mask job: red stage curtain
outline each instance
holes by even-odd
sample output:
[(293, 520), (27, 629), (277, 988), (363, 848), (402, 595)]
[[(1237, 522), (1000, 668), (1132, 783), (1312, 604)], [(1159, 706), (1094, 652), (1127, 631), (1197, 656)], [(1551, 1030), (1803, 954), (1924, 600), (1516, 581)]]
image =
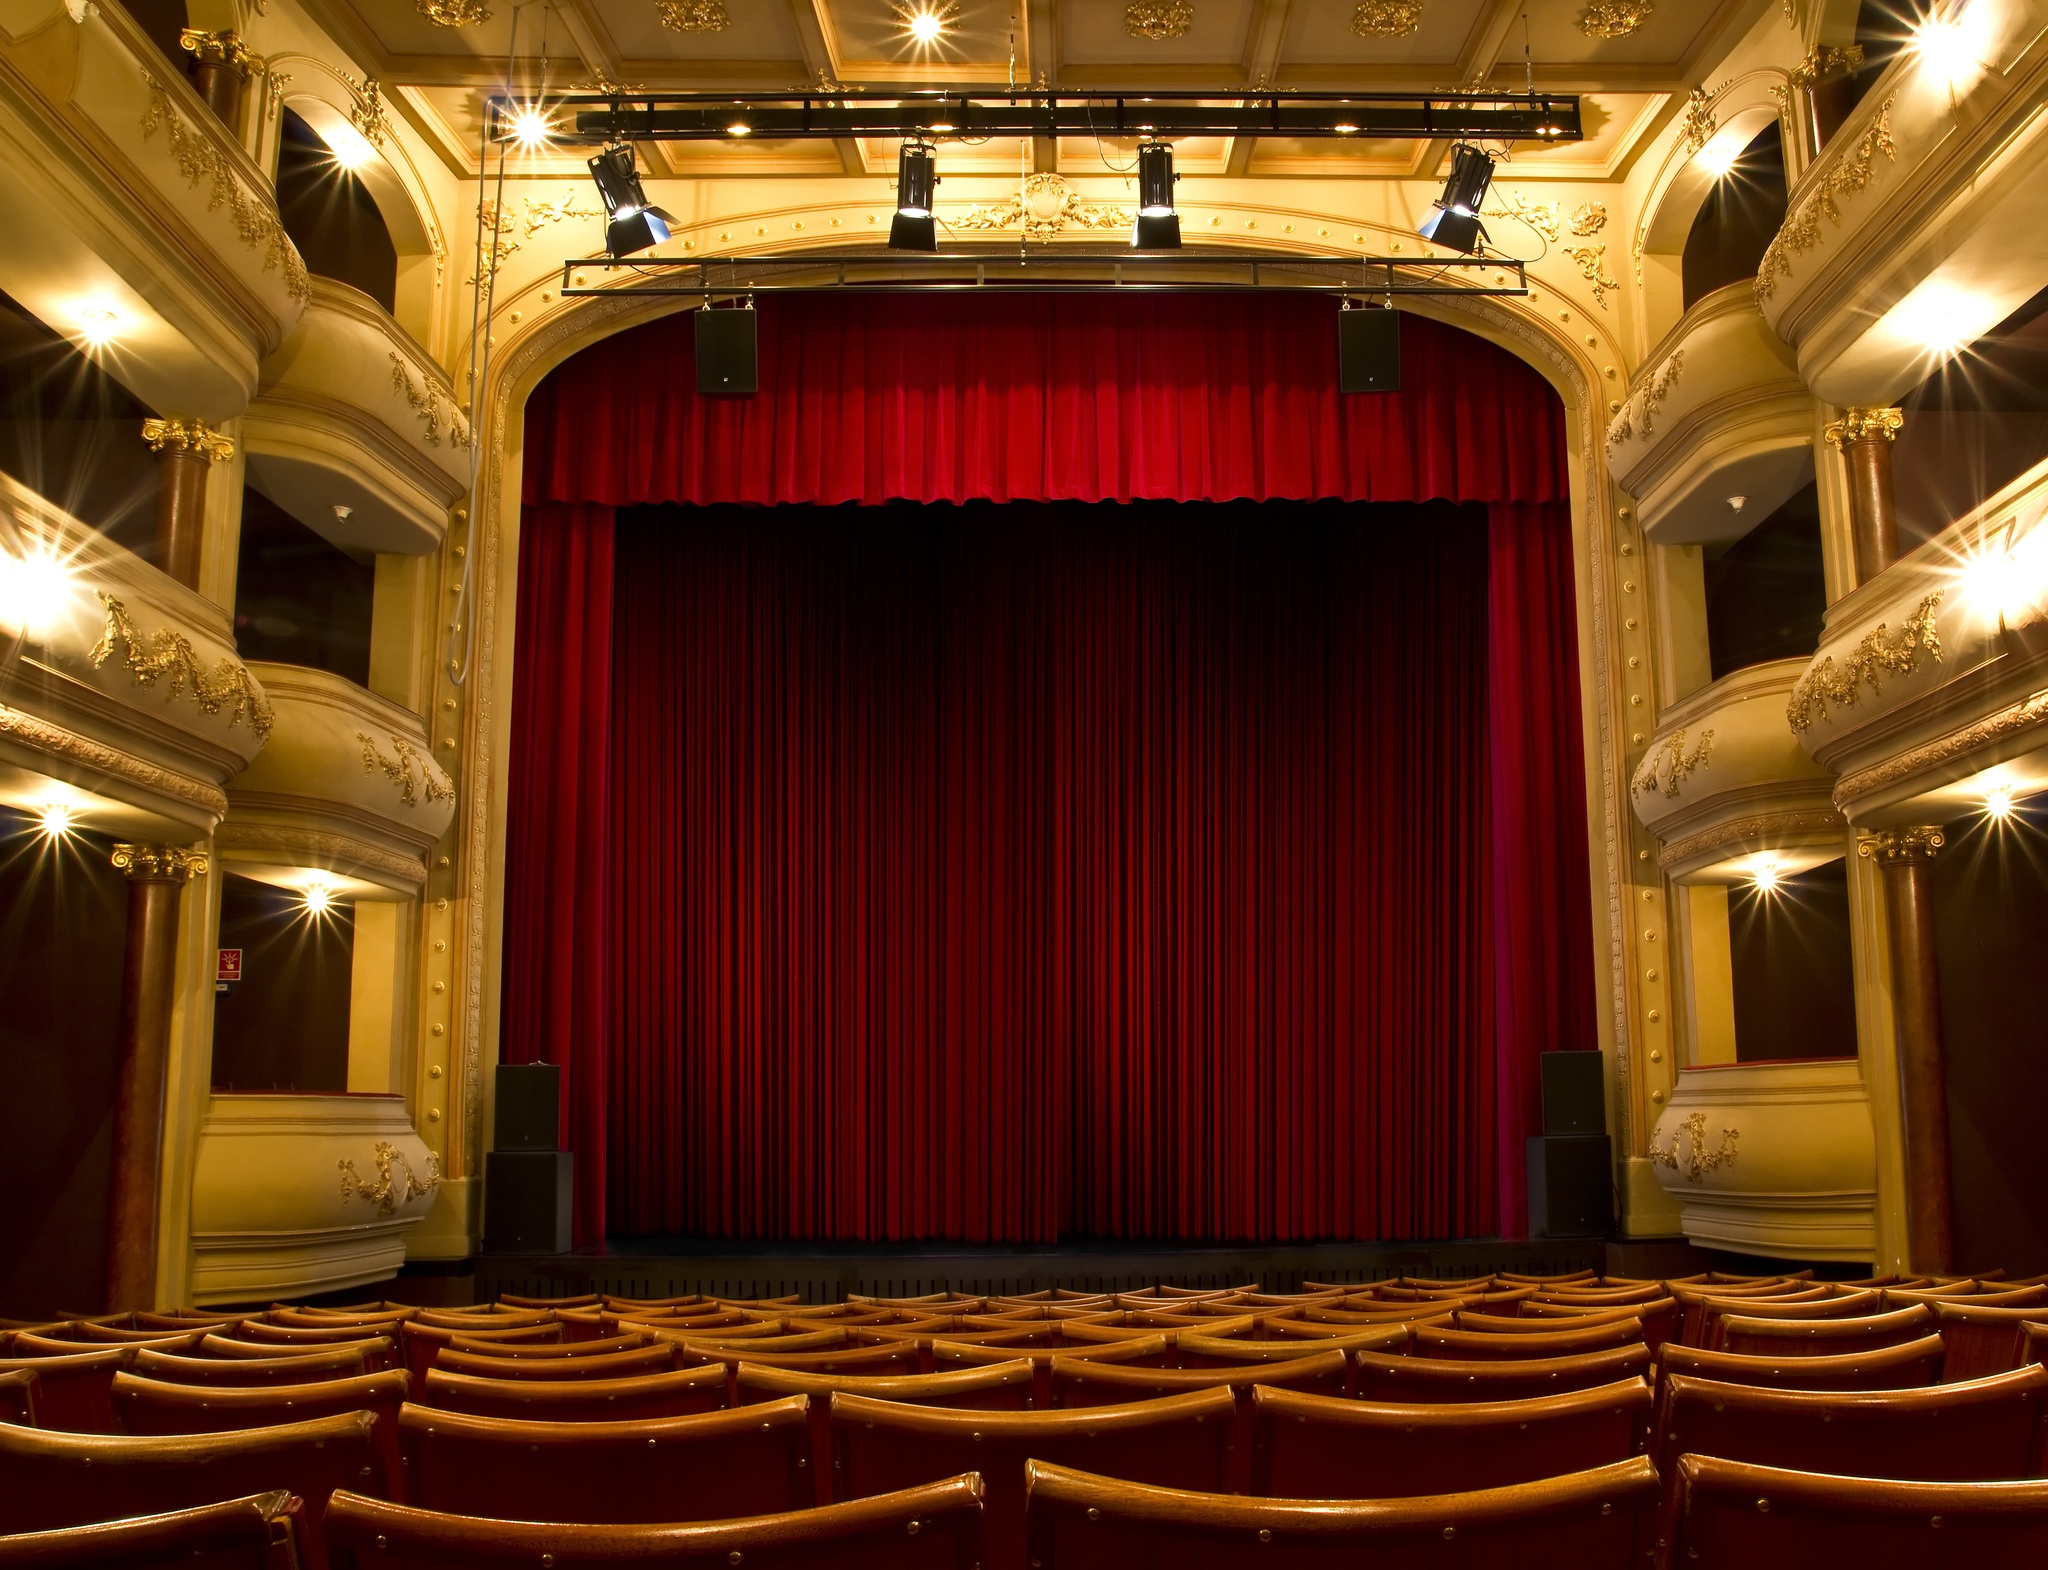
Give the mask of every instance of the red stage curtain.
[[(746, 401), (696, 397), (684, 316), (619, 335), (559, 369), (529, 407), (506, 941), (506, 1059), (562, 1062), (583, 1244), (612, 1229), (826, 1237), (1390, 1237), (1521, 1230), (1522, 1137), (1533, 1130), (1534, 1053), (1593, 1042), (1569, 519), (1557, 399), (1526, 365), (1464, 333), (1405, 317), (1402, 394), (1338, 396), (1330, 302), (1270, 296), (1123, 300), (1014, 296), (982, 300), (783, 297), (762, 311), (762, 394)], [(612, 568), (602, 507), (664, 502), (947, 499), (1429, 499), (1495, 502), (1483, 553), (1449, 578), (1485, 584), (1491, 632), (1448, 659), (1456, 585), (1361, 513), (1357, 541), (1413, 568), (1394, 622), (1371, 596), (1400, 579), (1345, 569), (1374, 616), (1273, 616), (1268, 660), (1245, 667), (1286, 698), (1243, 707), (1236, 638), (1221, 610), (1195, 620), (1233, 654), (1155, 641), (1194, 581), (1136, 553), (1084, 600), (1059, 597), (1069, 571), (1012, 537), (926, 621), (893, 621), (839, 667), (815, 648), (828, 589), (807, 566), (852, 551), (843, 571), (891, 604), (951, 562), (942, 537), (878, 584), (860, 546), (962, 521), (947, 508), (919, 525), (873, 510), (825, 516), (803, 551), (780, 514), (671, 523), (661, 548), (750, 563), (730, 597), (693, 595), (688, 572), (622, 567), (615, 655), (620, 713), (607, 727), (599, 583)], [(1317, 677), (1330, 699), (1406, 706), (1370, 759), (1305, 699), (1283, 653), (1320, 624), (1331, 656)], [(924, 682), (923, 761), (904, 779), (874, 769), (913, 733), (882, 724), (881, 671)], [(648, 833), (697, 832), (676, 904), (650, 900)], [(1407, 749), (1451, 816), (1384, 834), (1421, 787), (1381, 777)], [(1403, 650), (1373, 646), (1373, 694), (1357, 674), (1367, 623), (1408, 627)], [(1248, 584), (1277, 574), (1256, 520), (1236, 538)], [(792, 756), (838, 759), (848, 774), (777, 774), (788, 796), (758, 795)], [(1160, 802), (1159, 770), (1193, 770), (1211, 796)], [(1048, 666), (1045, 648), (1079, 639), (1098, 665)], [(1460, 752), (1452, 714), (1485, 713), (1481, 741)], [(1217, 783), (1257, 796), (1290, 804), (1275, 822)], [(766, 733), (771, 715), (827, 735)], [(812, 856), (808, 832), (854, 859)], [(1061, 739), (1066, 773), (1039, 754)], [(1479, 710), (1450, 700), (1476, 681)], [(936, 643), (964, 663), (930, 666)]]

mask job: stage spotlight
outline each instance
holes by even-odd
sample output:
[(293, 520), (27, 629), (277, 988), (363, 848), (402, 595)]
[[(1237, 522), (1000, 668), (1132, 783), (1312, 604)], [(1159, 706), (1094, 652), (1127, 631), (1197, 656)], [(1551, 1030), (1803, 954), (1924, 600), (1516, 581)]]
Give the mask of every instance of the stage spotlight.
[(1178, 249), (1181, 244), (1180, 224), (1175, 207), (1174, 187), (1178, 178), (1173, 169), (1173, 154), (1169, 143), (1148, 140), (1138, 148), (1139, 201), (1132, 242), (1138, 249)]
[(606, 249), (614, 258), (644, 250), (669, 239), (672, 216), (647, 202), (631, 146), (623, 143), (608, 147), (588, 164), (607, 211)]
[(1465, 255), (1475, 253), (1488, 236), (1478, 217), (1489, 187), (1496, 160), (1474, 144), (1460, 142), (1453, 146), (1453, 165), (1442, 196), (1434, 203), (1434, 210), (1419, 228), (1422, 237)]
[(937, 181), (935, 147), (923, 138), (912, 138), (903, 143), (899, 152), (898, 181), (898, 208), (891, 225), (889, 247), (894, 250), (936, 251), (936, 221), (933, 215), (934, 194)]

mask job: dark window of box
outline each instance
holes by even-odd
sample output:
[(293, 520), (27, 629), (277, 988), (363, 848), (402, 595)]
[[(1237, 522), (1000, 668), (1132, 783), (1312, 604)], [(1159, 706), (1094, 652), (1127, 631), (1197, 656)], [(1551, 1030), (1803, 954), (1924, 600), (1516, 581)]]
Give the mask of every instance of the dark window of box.
[(290, 109), (284, 109), (276, 190), (282, 224), (311, 272), (356, 288), (390, 312), (395, 306), (397, 252), (381, 213), (365, 184), (345, 169), (316, 131)]
[(1787, 186), (1782, 137), (1775, 119), (1746, 146), (1728, 172), (1717, 180), (1690, 228), (1681, 261), (1682, 304), (1686, 309), (1707, 294), (1726, 285), (1754, 277), (1764, 253), (1782, 225), (1787, 207)]
[(1827, 601), (1816, 486), (1810, 482), (1746, 535), (1725, 546), (1707, 546), (1703, 565), (1712, 678), (1718, 679), (1732, 671), (1773, 660), (1811, 656), (1819, 644)]
[(341, 1092), (346, 1090), (353, 958), (354, 907), (338, 901), (317, 915), (308, 910), (300, 893), (226, 873), (222, 888), (219, 947), (241, 950), (240, 980), (216, 985), (211, 1083), (219, 1091)]
[(314, 667), (367, 686), (375, 571), (373, 563), (357, 560), (290, 515), (254, 488), (245, 488), (240, 538), (235, 618), (236, 645), (244, 658)]
[(1739, 1062), (1855, 1056), (1858, 1049), (1845, 861), (1837, 860), (1783, 879), (1769, 892), (1747, 885), (1731, 890), (1729, 905), (1732, 977)]

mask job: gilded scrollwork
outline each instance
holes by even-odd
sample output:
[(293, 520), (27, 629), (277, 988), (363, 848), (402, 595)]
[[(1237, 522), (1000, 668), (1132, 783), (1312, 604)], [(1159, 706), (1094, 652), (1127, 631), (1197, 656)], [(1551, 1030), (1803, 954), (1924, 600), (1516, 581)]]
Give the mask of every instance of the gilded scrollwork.
[(210, 858), (206, 852), (176, 845), (119, 843), (112, 848), (110, 864), (133, 881), (183, 883), (208, 871)]
[(219, 819), (227, 810), (226, 795), (217, 787), (158, 766), (27, 713), (0, 704), (0, 739), (70, 764), (75, 764), (183, 802)]
[(141, 436), (153, 452), (175, 451), (195, 453), (213, 462), (224, 461), (234, 456), (234, 441), (224, 433), (210, 428), (197, 419), (153, 418), (142, 421)]
[(399, 790), (401, 805), (414, 808), (423, 794), (427, 802), (453, 801), (453, 785), (445, 782), (406, 738), (394, 736), (388, 738), (394, 756), (388, 759), (379, 751), (375, 738), (367, 733), (358, 731), (356, 738), (361, 745), (365, 774), (381, 771)]
[(1945, 831), (1938, 825), (1908, 825), (1867, 832), (1859, 836), (1858, 853), (1860, 858), (1874, 861), (1881, 866), (1931, 861), (1946, 843)]
[(1715, 734), (1711, 728), (1702, 732), (1690, 753), (1685, 748), (1687, 732), (1682, 727), (1653, 749), (1631, 780), (1632, 793), (1639, 795), (1659, 792), (1667, 798), (1677, 798), (1686, 779), (1709, 761)]
[(1833, 793), (1837, 806), (1842, 806), (1903, 779), (2048, 723), (2048, 689), (2044, 689), (1991, 715), (1873, 767), (1842, 778)]
[(1701, 1183), (1705, 1176), (1736, 1160), (1739, 1130), (1723, 1127), (1719, 1148), (1710, 1152), (1707, 1148), (1706, 1130), (1707, 1114), (1696, 1111), (1687, 1116), (1679, 1126), (1673, 1129), (1670, 1147), (1660, 1147), (1653, 1135), (1648, 1146), (1651, 1160), (1675, 1171), (1682, 1171), (1690, 1183)]
[(1422, 13), (1422, 0), (1365, 0), (1354, 8), (1351, 26), (1353, 32), (1362, 37), (1407, 37), (1419, 30)]
[(1096, 229), (1129, 227), (1133, 216), (1120, 206), (1083, 203), (1063, 177), (1054, 173), (1035, 173), (1026, 178), (1019, 193), (1001, 202), (977, 206), (950, 221), (952, 228), (990, 230), (1022, 229), (1029, 239), (1050, 239), (1070, 227)]
[(1619, 281), (1608, 275), (1604, 265), (1605, 243), (1588, 243), (1565, 248), (1565, 254), (1578, 265), (1581, 275), (1592, 288), (1596, 303), (1605, 308), (1608, 294), (1620, 287)]
[(1897, 151), (1889, 120), (1893, 102), (1889, 96), (1880, 106), (1869, 127), (1823, 170), (1812, 193), (1790, 214), (1760, 260), (1754, 286), (1759, 305), (1769, 301), (1782, 278), (1789, 275), (1791, 256), (1806, 252), (1819, 243), (1822, 219), (1837, 227), (1843, 222), (1838, 198), (1865, 190), (1875, 175), (1877, 155), (1896, 161)]
[(470, 442), (470, 431), (462, 413), (451, 400), (440, 397), (430, 383), (414, 383), (411, 364), (398, 351), (389, 351), (393, 390), (399, 393), (424, 424), (424, 438), (429, 445), (438, 446), (442, 443), (444, 431), (449, 445), (466, 448)]
[(1923, 597), (1915, 613), (1894, 635), (1884, 622), (1869, 631), (1838, 665), (1833, 656), (1824, 657), (1792, 690), (1787, 707), (1788, 723), (1795, 734), (1805, 731), (1816, 718), (1827, 718), (1830, 706), (1853, 707), (1866, 685), (1874, 697), (1882, 691), (1880, 675), (1911, 675), (1918, 667), (1923, 653), (1939, 664), (1943, 657), (1936, 616), (1946, 591), (1936, 590)]
[(1654, 12), (1653, 0), (1593, 0), (1578, 12), (1577, 21), (1580, 30), (1589, 37), (1601, 40), (1612, 40), (1629, 36), (1643, 26)]
[(1679, 349), (1669, 358), (1638, 392), (1628, 399), (1608, 430), (1607, 443), (1610, 448), (1638, 433), (1645, 437), (1654, 434), (1654, 418), (1682, 375), (1685, 350)]
[(1718, 119), (1713, 107), (1717, 92), (1708, 90), (1703, 84), (1691, 88), (1680, 130), (1680, 144), (1688, 156), (1698, 154), (1719, 130)]
[[(403, 1152), (387, 1141), (377, 1141), (373, 1147), (373, 1157), (378, 1179), (373, 1183), (358, 1174), (353, 1159), (341, 1158), (337, 1164), (340, 1175), (340, 1196), (344, 1203), (358, 1197), (374, 1205), (380, 1216), (392, 1216), (400, 1206), (434, 1193), (441, 1182), (439, 1158), (430, 1148), (427, 1153), (427, 1177), (422, 1181)], [(404, 1180), (401, 1187), (396, 1176), (397, 1167), (404, 1167)]]
[(731, 18), (723, 0), (656, 0), (656, 8), (665, 27), (685, 34), (723, 32), (731, 26)]
[(1827, 424), (1823, 431), (1824, 440), (1837, 451), (1875, 436), (1888, 441), (1894, 441), (1903, 427), (1903, 410), (1897, 407), (1876, 407), (1852, 406), (1845, 409), (1842, 417)]
[(131, 621), (121, 600), (100, 590), (105, 616), (102, 634), (88, 654), (94, 667), (101, 667), (119, 650), (137, 687), (150, 687), (164, 679), (168, 702), (189, 688), (201, 712), (211, 716), (226, 710), (230, 727), (246, 718), (258, 739), (267, 739), (275, 719), (272, 708), (245, 667), (230, 659), (221, 659), (211, 673), (204, 670), (193, 644), (181, 634), (163, 628), (145, 640)]
[(1193, 21), (1193, 8), (1189, 0), (1130, 0), (1125, 9), (1124, 28), (1131, 37), (1149, 40), (1165, 40), (1183, 37), (1189, 30)]

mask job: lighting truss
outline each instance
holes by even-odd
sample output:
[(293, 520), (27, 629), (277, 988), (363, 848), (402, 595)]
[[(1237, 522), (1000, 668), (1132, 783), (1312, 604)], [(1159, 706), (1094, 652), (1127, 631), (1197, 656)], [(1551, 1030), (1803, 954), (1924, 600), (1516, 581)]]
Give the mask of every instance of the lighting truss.
[[(840, 88), (828, 91), (749, 97), (702, 93), (571, 94), (553, 102), (559, 141), (605, 143), (620, 140), (711, 141), (743, 137), (773, 140), (924, 137), (1255, 137), (1581, 141), (1580, 98), (1569, 93), (1328, 93), (1276, 89), (1243, 95), (1194, 90), (1066, 92), (1012, 88), (960, 91)], [(489, 101), (488, 132), (496, 140), (511, 140), (519, 101), (498, 95)]]
[(1043, 248), (1020, 258), (1014, 251), (932, 255), (861, 251), (680, 259), (596, 257), (565, 262), (560, 292), (566, 297), (630, 293), (715, 299), (764, 294), (829, 291), (856, 293), (957, 292), (1021, 293), (1147, 292), (1220, 293), (1291, 290), (1334, 294), (1366, 301), (1413, 295), (1527, 296), (1526, 263), (1512, 259), (1463, 256), (1430, 258), (1289, 256), (1283, 253), (1194, 250), (1156, 255)]

